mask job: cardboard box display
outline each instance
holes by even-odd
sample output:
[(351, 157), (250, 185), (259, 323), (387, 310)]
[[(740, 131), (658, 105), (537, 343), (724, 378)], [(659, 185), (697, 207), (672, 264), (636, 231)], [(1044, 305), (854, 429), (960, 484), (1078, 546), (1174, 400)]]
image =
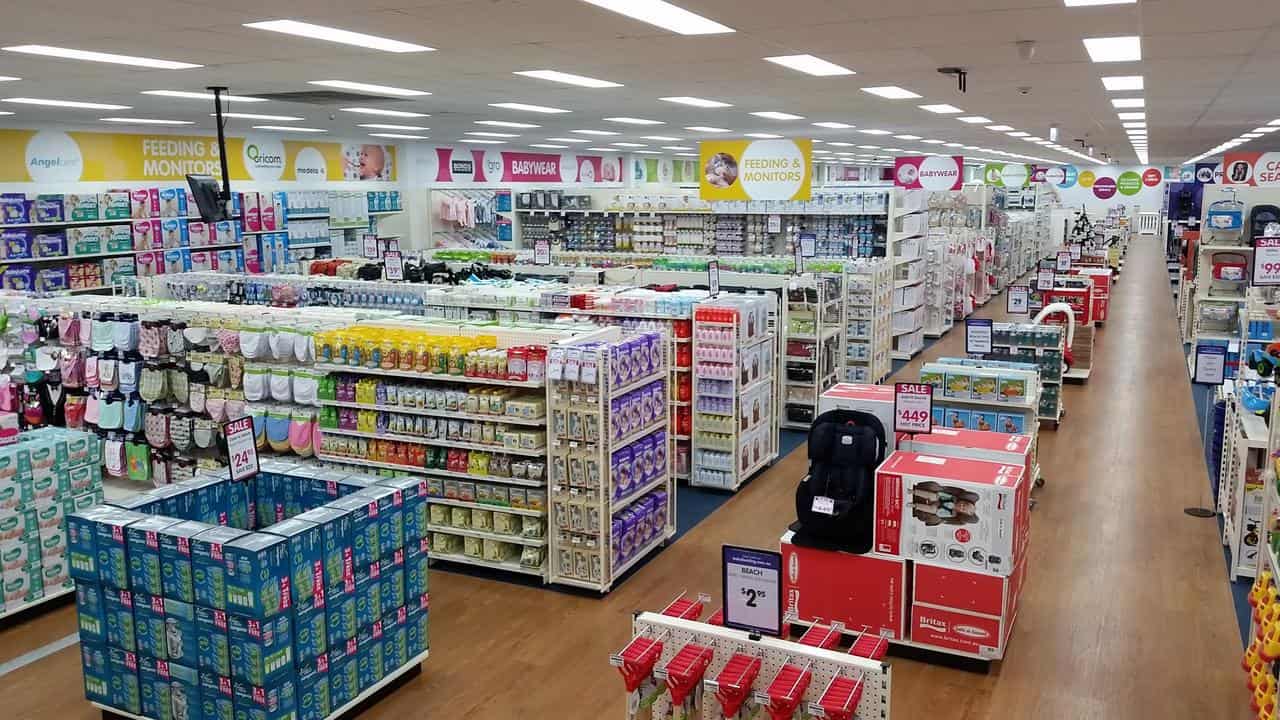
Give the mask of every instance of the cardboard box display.
[(217, 527), (198, 521), (182, 521), (164, 528), (159, 535), (162, 593), (166, 597), (190, 603), (196, 602), (193, 574), (192, 553), (192, 541), (197, 535)]
[(1012, 574), (1006, 577), (939, 566), (922, 562), (914, 563), (911, 640), (916, 643), (948, 652), (964, 653), (986, 659), (1003, 658), (1017, 614), (1021, 590), (1026, 577), (1027, 561), (1024, 557)]
[(957, 430), (946, 428), (935, 428), (931, 434), (903, 435), (899, 437), (899, 449), (934, 455), (982, 460), (999, 463), (1020, 465), (1024, 467), (1025, 477), (1030, 478), (1034, 476), (1034, 440), (1032, 436), (999, 432), (982, 432), (971, 430)]
[(139, 683), (142, 714), (153, 720), (188, 720), (199, 715), (200, 704), (199, 674), (195, 669), (161, 659), (152, 658), (144, 655), (139, 657)]
[(135, 714), (141, 713), (138, 671), (138, 659), (135, 652), (109, 645), (107, 649), (108, 658), (109, 696), (108, 706)]
[(326, 608), (318, 607), (309, 610), (301, 611), (295, 611), (293, 632), (294, 636), (294, 656), (297, 663), (301, 664), (325, 655), (328, 650), (328, 637)]
[(294, 639), (290, 614), (286, 613), (267, 620), (259, 620), (232, 614), (228, 614), (228, 633), (232, 677), (253, 685), (266, 686), (275, 684), (277, 679), (292, 674), (294, 657), (293, 652)]
[(295, 610), (300, 612), (324, 606), (323, 537), (321, 525), (294, 518), (266, 527), (262, 532), (285, 538), (287, 548), (291, 581), (289, 586)]
[(129, 565), (129, 587), (138, 592), (159, 596), (163, 593), (159, 532), (182, 522), (173, 518), (160, 516), (154, 516), (132, 523), (126, 530)]
[(280, 679), (270, 687), (255, 686), (233, 679), (234, 702), (237, 720), (296, 720), (296, 685), (293, 677)]
[(886, 434), (887, 453), (895, 450), (895, 439), (893, 431), (894, 388), (890, 386), (847, 383), (837, 383), (821, 395), (819, 402), (819, 414), (836, 409), (855, 410), (874, 414), (883, 426)]
[(314, 523), (320, 527), (322, 535), (322, 562), (324, 570), (325, 588), (328, 594), (345, 588), (354, 593), (354, 572), (351, 545), (351, 513), (337, 508), (329, 507), (317, 507), (300, 514), (295, 519)]
[(847, 627), (857, 629), (865, 627), (874, 634), (891, 639), (904, 639), (906, 634), (908, 567), (902, 559), (872, 554), (861, 555), (794, 545), (789, 532), (782, 537), (784, 612), (793, 612), (798, 619), (805, 622), (843, 622)]
[(233, 684), (230, 677), (203, 670), (199, 670), (201, 714), (203, 720), (235, 720)]
[(87, 643), (105, 643), (107, 638), (106, 627), (106, 609), (102, 586), (94, 582), (76, 581), (76, 601), (78, 629), (82, 644)]
[(290, 585), (291, 568), (288, 542), (284, 538), (264, 533), (249, 533), (225, 544), (227, 610), (264, 620), (289, 610), (292, 605), (292, 593)]
[(876, 522), (874, 551), (1002, 575), (1012, 572), (1025, 545), (1029, 512), (1029, 486), (1023, 464), (1006, 464), (962, 458), (898, 451), (889, 456), (876, 472)]
[(225, 611), (197, 605), (194, 607), (199, 670), (222, 676), (230, 676), (231, 672), (230, 656), (229, 627), (228, 617)]
[(194, 597), (196, 604), (215, 609), (227, 610), (227, 561), (225, 557), (225, 545), (245, 535), (245, 531), (224, 527), (215, 527), (191, 537), (191, 557)]

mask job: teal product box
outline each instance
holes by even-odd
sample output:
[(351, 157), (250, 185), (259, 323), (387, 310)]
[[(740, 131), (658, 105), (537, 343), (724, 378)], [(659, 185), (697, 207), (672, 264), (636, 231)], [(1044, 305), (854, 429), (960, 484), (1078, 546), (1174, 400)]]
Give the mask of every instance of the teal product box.
[(358, 629), (357, 618), (357, 594), (353, 585), (352, 592), (341, 592), (327, 595), (325, 612), (327, 623), (327, 638), (330, 648), (355, 637)]
[(164, 607), (165, 635), (166, 658), (172, 662), (194, 668), (199, 666), (199, 656), (200, 656), (194, 605), (166, 597), (163, 601)]
[(255, 686), (233, 678), (233, 689), (236, 720), (296, 720), (297, 701), (295, 680), (291, 677), (281, 679), (269, 687)]
[(201, 670), (199, 670), (201, 715), (204, 720), (235, 720), (233, 687), (231, 677)]
[(211, 524), (224, 526), (228, 525), (227, 508), (228, 487), (230, 483), (224, 478), (210, 478), (200, 482), (196, 488), (194, 498), (195, 502), (194, 513), (186, 518), (198, 520)]
[(108, 658), (108, 652), (106, 646), (96, 642), (89, 642), (82, 638), (80, 645), (85, 696), (90, 701), (109, 705), (110, 699), (110, 682)]
[(381, 592), (382, 588), (379, 565), (375, 564), (369, 572), (363, 573), (357, 572), (356, 580), (355, 607), (357, 628), (364, 628), (379, 620), (382, 614)]
[(354, 476), (338, 471), (327, 471), (321, 475), (319, 483), (311, 484), (309, 507), (318, 507), (332, 501), (353, 493), (369, 485), (359, 480), (360, 476)]
[(299, 665), (297, 693), (298, 720), (322, 720), (332, 712), (333, 707), (330, 701), (330, 689), (329, 666), (327, 657), (321, 657)]
[(304, 663), (325, 655), (328, 649), (328, 632), (326, 608), (318, 607), (308, 610), (295, 612), (293, 621), (294, 653), (295, 661), (300, 666)]
[(270, 620), (262, 621), (232, 614), (228, 615), (228, 636), (230, 645), (231, 677), (251, 684), (261, 686), (274, 685), (275, 679), (285, 675), (292, 675), (294, 670), (292, 625), (290, 615), (286, 613)]
[(165, 597), (188, 603), (195, 603), (195, 592), (192, 567), (192, 541), (195, 536), (206, 531), (214, 529), (215, 526), (197, 521), (184, 521), (173, 524), (159, 532), (160, 556), (160, 566), (162, 593)]
[(407, 634), (407, 608), (400, 606), (385, 614), (382, 621), (383, 643), (383, 657), (384, 667), (387, 673), (393, 672), (409, 662)]
[(141, 708), (138, 669), (138, 659), (135, 652), (108, 645), (108, 674), (110, 681), (108, 706), (134, 714), (140, 714)]
[(101, 643), (107, 640), (106, 626), (106, 609), (102, 587), (96, 583), (76, 581), (76, 601), (78, 624), (78, 631), (82, 642), (90, 642)]
[(402, 514), (404, 546), (419, 538), (427, 537), (429, 510), (427, 502), (428, 496), (428, 486), (426, 480), (406, 477), (380, 480), (381, 485), (394, 488), (400, 492), (398, 500)]
[(249, 533), (223, 546), (226, 562), (226, 607), (228, 611), (264, 620), (288, 611), (293, 603), (290, 585), (290, 561), (288, 543), (284, 538), (264, 533)]
[(182, 522), (169, 517), (155, 516), (131, 524), (126, 530), (126, 537), (129, 565), (129, 587), (137, 592), (159, 596), (163, 593), (159, 532)]
[(137, 653), (144, 656), (163, 659), (167, 657), (165, 638), (164, 606), (162, 597), (139, 592), (134, 592), (133, 597), (134, 622)]
[(428, 621), (429, 617), (429, 595), (424, 594), (414, 603), (407, 605), (407, 634), (408, 652), (411, 658), (417, 657), (429, 649)]
[(266, 528), (262, 532), (284, 538), (287, 543), (292, 600), (295, 611), (300, 612), (324, 606), (323, 533), (320, 525), (296, 518), (292, 518)]
[(255, 479), (257, 527), (266, 527), (285, 519), (283, 493), (278, 491), (282, 483), (279, 482), (281, 476), (271, 472), (261, 472)]
[(355, 637), (331, 649), (329, 654), (330, 702), (333, 707), (341, 707), (360, 694), (358, 665), (357, 661), (358, 643)]
[(119, 510), (96, 519), (95, 544), (98, 579), (102, 584), (112, 587), (124, 589), (129, 587), (129, 568), (127, 548), (127, 526), (148, 518), (145, 514), (123, 510)]
[(405, 553), (403, 548), (396, 548), (389, 557), (384, 557), (379, 564), (379, 572), (381, 612), (385, 614), (392, 609), (404, 605), (406, 598), (405, 567)]
[(20, 443), (0, 447), (0, 480), (8, 480), (17, 477), (30, 474), (32, 470), (30, 447), (26, 443)]
[(227, 525), (231, 527), (246, 530), (253, 530), (256, 517), (256, 499), (255, 478), (250, 478), (244, 481), (232, 482), (225, 483)]
[(228, 617), (225, 611), (194, 605), (196, 639), (198, 659), (197, 665), (200, 670), (223, 676), (231, 676), (230, 645), (228, 631)]
[(407, 545), (404, 549), (405, 561), (404, 575), (405, 579), (405, 593), (407, 598), (416, 598), (428, 592), (428, 567), (429, 559), (428, 550), (429, 538), (423, 538)]
[(191, 561), (195, 604), (221, 610), (227, 610), (228, 577), (230, 560), (226, 556), (226, 545), (248, 534), (244, 531), (225, 527), (216, 527), (198, 534), (191, 539)]
[(135, 631), (134, 608), (133, 596), (130, 591), (111, 588), (103, 588), (103, 596), (107, 646), (133, 652), (137, 650)]
[(331, 595), (336, 592), (354, 592), (354, 572), (351, 541), (351, 530), (352, 516), (350, 512), (331, 507), (318, 507), (298, 515), (295, 519), (313, 523), (320, 527), (322, 539), (322, 558), (326, 595)]
[(143, 492), (130, 495), (120, 499), (107, 501), (105, 504), (122, 510), (126, 510), (148, 515), (153, 515), (158, 514), (158, 506), (153, 511), (153, 506), (157, 505), (157, 500), (148, 492)]
[(186, 512), (186, 497), (187, 489), (181, 484), (170, 484), (152, 490), (147, 493), (156, 503), (158, 508), (158, 515), (176, 519), (184, 519)]
[(402, 492), (397, 488), (381, 486), (372, 486), (355, 493), (352, 497), (364, 498), (377, 502), (376, 520), (378, 527), (378, 560), (391, 554), (395, 549), (403, 546), (404, 542), (403, 509)]
[(326, 506), (350, 513), (351, 517), (351, 545), (352, 563), (355, 569), (367, 571), (371, 564), (380, 560), (379, 551), (380, 544), (377, 500), (351, 495), (331, 502)]
[(358, 636), (357, 666), (359, 689), (363, 691), (380, 681), (385, 675), (383, 643), (382, 621), (380, 617), (369, 627), (362, 629)]
[(165, 660), (141, 656), (139, 660), (139, 680), (142, 710), (142, 714), (153, 720), (198, 720), (202, 718), (201, 712), (199, 674), (195, 669)]

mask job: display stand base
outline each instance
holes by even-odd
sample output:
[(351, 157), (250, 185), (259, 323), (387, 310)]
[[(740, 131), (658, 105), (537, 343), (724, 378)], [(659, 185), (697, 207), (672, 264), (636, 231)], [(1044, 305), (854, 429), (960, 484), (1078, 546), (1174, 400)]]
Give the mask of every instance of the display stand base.
[(897, 640), (889, 642), (889, 655), (978, 674), (989, 674), (993, 660), (962, 654), (958, 654), (952, 651), (942, 651), (929, 648), (908, 641)]
[(41, 598), (8, 610), (0, 609), (0, 631), (20, 623), (25, 622), (38, 615), (74, 602), (74, 586), (55, 589)]

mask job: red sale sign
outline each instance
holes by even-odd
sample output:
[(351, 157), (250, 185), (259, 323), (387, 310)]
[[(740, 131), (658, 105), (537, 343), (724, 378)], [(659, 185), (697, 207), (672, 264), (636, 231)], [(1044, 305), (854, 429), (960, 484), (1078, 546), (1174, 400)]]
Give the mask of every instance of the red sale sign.
[(1255, 239), (1255, 247), (1253, 259), (1252, 284), (1257, 285), (1280, 285), (1280, 237), (1271, 237), (1263, 236)]
[(900, 432), (916, 434), (928, 434), (932, 432), (932, 411), (933, 389), (932, 385), (913, 383), (896, 383), (894, 399), (894, 432)]

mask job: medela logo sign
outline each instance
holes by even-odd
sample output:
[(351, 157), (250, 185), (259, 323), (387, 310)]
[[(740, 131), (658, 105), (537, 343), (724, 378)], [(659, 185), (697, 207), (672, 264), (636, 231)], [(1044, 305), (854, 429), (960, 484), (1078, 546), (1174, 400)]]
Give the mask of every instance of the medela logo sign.
[(65, 132), (55, 131), (39, 131), (26, 144), (25, 155), (25, 163), (32, 182), (72, 182), (80, 180), (84, 164), (82, 153), (78, 143)]
[(244, 142), (243, 159), (246, 170), (252, 179), (262, 181), (270, 181), (279, 180), (284, 170), (284, 144), (279, 140), (267, 137), (247, 137)]

